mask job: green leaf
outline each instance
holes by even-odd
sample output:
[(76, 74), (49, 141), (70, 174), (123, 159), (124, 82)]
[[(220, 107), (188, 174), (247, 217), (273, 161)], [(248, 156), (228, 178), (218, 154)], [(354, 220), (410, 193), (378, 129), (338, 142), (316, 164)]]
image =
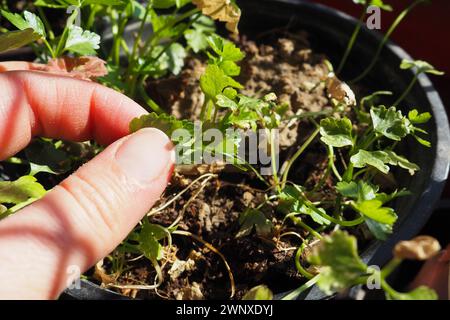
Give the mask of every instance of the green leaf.
[(393, 9), (391, 5), (384, 3), (384, 1), (382, 0), (354, 0), (352, 1), (356, 4), (368, 5), (367, 4), (370, 6), (376, 6), (386, 11), (392, 11)]
[(242, 237), (250, 235), (254, 227), (255, 227), (257, 235), (264, 237), (266, 237), (270, 235), (272, 231), (273, 226), (271, 221), (260, 211), (252, 208), (249, 208), (240, 214), (239, 221), (241, 227), (237, 234), (236, 233), (236, 238)]
[(88, 31), (72, 24), (69, 29), (68, 37), (65, 46), (65, 50), (66, 50), (82, 55), (95, 55), (100, 43), (101, 39), (99, 35), (93, 32)]
[(406, 70), (410, 69), (415, 68), (417, 69), (416, 73), (418, 74), (423, 73), (427, 73), (435, 75), (444, 75), (445, 73), (441, 71), (436, 70), (434, 66), (433, 66), (427, 62), (422, 60), (415, 60), (413, 61), (404, 59), (401, 63), (400, 68)]
[(374, 199), (372, 200), (367, 200), (360, 202), (354, 204), (354, 208), (359, 212), (365, 216), (375, 221), (385, 224), (391, 225), (395, 223), (398, 217), (393, 209), (388, 207), (383, 207), (383, 202), (379, 200)]
[(425, 286), (420, 286), (415, 289), (407, 293), (401, 293), (397, 292), (387, 293), (388, 298), (395, 300), (438, 300), (438, 296), (436, 292), (432, 289), (429, 288)]
[(142, 226), (141, 230), (139, 234), (139, 248), (142, 252), (149, 260), (154, 261), (162, 259), (163, 256), (162, 247), (159, 241), (167, 237), (167, 232), (165, 228), (159, 225), (150, 223), (145, 219)]
[(223, 70), (216, 65), (208, 65), (205, 72), (200, 79), (200, 85), (202, 90), (208, 98), (213, 99), (218, 95), (222, 93), (225, 88), (230, 87), (241, 89), (243, 88), (242, 85), (237, 82), (230, 77), (225, 74)]
[(219, 66), (224, 72), (226, 75), (231, 76), (237, 76), (240, 74), (241, 70), (241, 69), (236, 63), (232, 61), (227, 60), (220, 63)]
[(386, 153), (382, 151), (373, 151), (359, 150), (357, 154), (353, 155), (350, 159), (351, 163), (357, 168), (363, 168), (369, 165), (375, 167), (380, 171), (386, 174), (388, 173), (390, 169), (389, 166), (385, 165), (387, 161), (386, 157)]
[(184, 32), (184, 36), (187, 42), (187, 43), (192, 49), (195, 53), (197, 53), (201, 51), (206, 49), (208, 47), (208, 43), (207, 38), (204, 33), (203, 31), (196, 29), (189, 29)]
[[(306, 205), (300, 192), (295, 186), (287, 185), (279, 195), (279, 203), (277, 209), (281, 212), (287, 215), (284, 219), (290, 215), (295, 215), (302, 214), (310, 216), (314, 221), (320, 225), (329, 225), (330, 221), (318, 213), (313, 209)], [(320, 208), (319, 209), (321, 212), (326, 213), (324, 209)]]
[(421, 113), (419, 114), (418, 110), (414, 109), (408, 112), (408, 119), (414, 124), (423, 124), (428, 122), (431, 118), (432, 117), (430, 113), (428, 112)]
[(357, 251), (357, 241), (355, 237), (350, 235), (343, 231), (338, 230), (327, 236), (322, 239), (318, 246), (314, 248), (312, 253), (307, 260), (312, 264), (320, 267), (320, 272), (319, 279), (317, 283), (319, 287), (324, 293), (329, 295), (335, 292), (339, 292), (356, 284), (358, 278), (367, 272), (367, 266), (360, 258)]
[(374, 129), (376, 132), (392, 140), (399, 141), (411, 132), (411, 123), (407, 118), (402, 115), (401, 110), (397, 111), (395, 107), (391, 107), (387, 109), (385, 106), (381, 106), (377, 107), (372, 107), (370, 111), (371, 116)]
[(381, 223), (367, 217), (365, 217), (365, 222), (370, 232), (374, 235), (376, 239), (384, 241), (388, 239), (388, 238), (392, 233), (393, 230), (392, 225), (386, 224)]
[(182, 70), (184, 66), (184, 60), (187, 56), (187, 52), (186, 51), (182, 45), (178, 43), (174, 43), (168, 48), (167, 53), (169, 60), (169, 68), (174, 75), (178, 75)]
[(335, 147), (353, 146), (352, 128), (352, 124), (350, 120), (346, 117), (342, 119), (328, 118), (323, 119), (320, 123), (320, 127), (321, 141), (330, 146)]
[(34, 31), (34, 30), (30, 28), (24, 30), (8, 32), (6, 33), (0, 34), (0, 53), (20, 48), (41, 38), (41, 36)]
[(24, 30), (30, 28), (34, 30), (38, 34), (45, 39), (46, 34), (44, 25), (42, 21), (39, 17), (32, 13), (28, 11), (24, 11), (24, 15), (23, 19), (20, 14), (16, 14), (8, 12), (4, 10), (0, 10), (1, 14), (10, 22), (16, 27), (20, 30)]
[(411, 162), (407, 159), (404, 157), (399, 155), (392, 151), (385, 151), (387, 158), (386, 163), (393, 165), (398, 166), (409, 171), (409, 172), (412, 176), (416, 170), (417, 171), (421, 169), (420, 168), (417, 164)]
[(37, 182), (37, 179), (31, 176), (24, 176), (13, 182), (5, 181), (0, 181), (0, 203), (19, 204), (26, 201), (31, 198), (41, 198), (46, 192), (42, 185)]
[(272, 292), (267, 286), (263, 285), (259, 285), (251, 289), (243, 296), (242, 300), (272, 300), (273, 298), (273, 294)]
[(350, 160), (356, 168), (362, 168), (368, 165), (372, 166), (376, 168), (385, 174), (389, 172), (390, 168), (386, 164), (397, 166), (408, 170), (412, 176), (416, 170), (417, 171), (420, 169), (418, 165), (411, 162), (404, 157), (399, 155), (392, 151), (373, 151), (359, 150), (357, 154), (353, 155)]
[(348, 182), (342, 181), (337, 183), (336, 189), (339, 193), (345, 197), (351, 198), (356, 200), (359, 202), (366, 200), (370, 200), (375, 198), (377, 189), (373, 186), (365, 181), (360, 180), (357, 182), (352, 181)]
[(216, 96), (217, 101), (216, 104), (221, 107), (223, 108), (227, 108), (234, 112), (238, 110), (238, 104), (234, 101), (226, 96), (221, 94), (220, 94)]
[(245, 53), (240, 50), (234, 43), (219, 36), (214, 34), (208, 37), (208, 42), (213, 51), (223, 60), (227, 60), (229, 61), (236, 62), (240, 61), (245, 58)]
[(130, 132), (132, 133), (137, 131), (140, 129), (148, 127), (155, 128), (159, 129), (165, 133), (170, 137), (172, 136), (174, 131), (180, 129), (185, 129), (189, 131), (189, 133), (193, 134), (194, 128), (194, 124), (187, 120), (179, 120), (172, 116), (165, 114), (159, 115), (155, 113), (149, 113), (151, 114), (142, 115), (141, 117), (133, 119), (130, 124)]

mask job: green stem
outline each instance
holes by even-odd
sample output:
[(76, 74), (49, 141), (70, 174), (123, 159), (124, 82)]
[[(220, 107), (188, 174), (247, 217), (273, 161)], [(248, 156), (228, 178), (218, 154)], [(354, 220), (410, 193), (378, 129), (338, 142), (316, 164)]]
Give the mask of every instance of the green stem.
[(366, 77), (370, 72), (376, 64), (380, 55), (382, 50), (389, 39), (391, 35), (396, 29), (398, 26), (408, 14), (411, 10), (419, 4), (428, 1), (426, 0), (415, 0), (412, 4), (402, 11), (392, 24), (384, 36), (377, 49), (374, 57), (369, 65), (359, 76), (349, 82), (354, 83), (359, 81)]
[(320, 239), (324, 238), (315, 230), (311, 227), (304, 223), (299, 217), (295, 216), (290, 216), (291, 221), (296, 225), (301, 227), (310, 232), (310, 234), (319, 239)]
[(386, 278), (387, 277), (401, 264), (402, 260), (403, 259), (394, 258), (388, 262), (383, 268), (381, 271), (381, 274), (382, 278)]
[(139, 60), (138, 59), (137, 54), (138, 48), (141, 41), (147, 19), (151, 9), (153, 6), (153, 0), (149, 1), (148, 2), (146, 8), (146, 9), (143, 20), (141, 22), (139, 30), (137, 35), (136, 36), (131, 55), (130, 64), (130, 65), (133, 69), (135, 65), (135, 61)]
[(339, 74), (343, 69), (345, 65), (355, 43), (360, 31), (367, 13), (367, 11), (368, 5), (365, 5), (362, 13), (350, 39), (347, 46), (346, 50), (340, 63), (336, 73)]
[(157, 114), (161, 114), (164, 113), (164, 109), (163, 111), (160, 106), (152, 99), (148, 96), (145, 90), (144, 86), (138, 86), (139, 93), (145, 102), (145, 103), (152, 109), (147, 111), (153, 111), (157, 113)]
[(395, 101), (393, 105), (396, 106), (398, 106), (408, 95), (416, 83), (418, 79), (418, 75), (417, 72), (414, 76), (414, 77), (406, 89), (400, 97)]
[(292, 300), (296, 299), (299, 295), (314, 285), (319, 279), (320, 275), (317, 275), (311, 279), (303, 285), (297, 289), (293, 290), (293, 291), (282, 298), (281, 300)]
[(270, 129), (270, 143), (271, 161), (272, 171), (273, 175), (274, 183), (279, 193), (281, 193), (281, 189), (278, 176), (277, 161), (276, 155), (275, 152), (275, 142), (276, 144), (275, 135), (275, 129)]
[(335, 165), (335, 161), (334, 150), (332, 146), (328, 146), (328, 154), (329, 162), (328, 166), (329, 166), (336, 177), (339, 181), (342, 181), (342, 178)]
[(39, 15), (43, 22), (47, 31), (50, 41), (55, 39), (55, 36), (50, 23), (49, 22), (42, 8), (38, 6), (37, 8)]
[(286, 184), (289, 172), (292, 165), (297, 159), (313, 141), (316, 137), (320, 131), (320, 128), (317, 128), (295, 153), (288, 161), (283, 173), (281, 186), (283, 190)]
[(314, 277), (314, 275), (306, 270), (301, 264), (301, 263), (300, 259), (306, 245), (305, 242), (303, 242), (296, 252), (295, 260), (295, 264), (297, 269), (305, 278), (310, 279)]
[[(150, 45), (160, 36), (162, 32), (174, 26), (178, 23), (186, 19), (195, 14), (200, 12), (200, 9), (196, 8), (195, 8), (181, 15), (160, 29), (154, 33), (149, 37), (144, 45), (144, 49), (147, 48), (153, 49), (153, 46)], [(151, 51), (146, 55), (150, 56)]]

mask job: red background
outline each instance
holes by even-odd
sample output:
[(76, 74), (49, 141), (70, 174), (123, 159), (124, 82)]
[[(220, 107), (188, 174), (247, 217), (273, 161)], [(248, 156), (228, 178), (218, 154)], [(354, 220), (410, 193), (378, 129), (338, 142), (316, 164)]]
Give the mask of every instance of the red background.
[[(425, 60), (435, 66), (438, 70), (445, 71), (445, 75), (440, 77), (432, 76), (431, 79), (435, 85), (440, 94), (448, 113), (450, 110), (450, 0), (432, 0), (431, 4), (422, 4), (415, 8), (403, 21), (392, 35), (393, 40), (402, 47), (415, 59)], [(359, 18), (363, 6), (354, 4), (352, 0), (312, 0), (338, 9)], [(385, 32), (401, 10), (414, 1), (411, 0), (387, 0), (386, 2), (392, 4), (394, 11), (390, 12), (383, 11), (381, 19), (382, 27), (382, 31)], [(443, 197), (450, 198), (450, 182), (448, 182)]]

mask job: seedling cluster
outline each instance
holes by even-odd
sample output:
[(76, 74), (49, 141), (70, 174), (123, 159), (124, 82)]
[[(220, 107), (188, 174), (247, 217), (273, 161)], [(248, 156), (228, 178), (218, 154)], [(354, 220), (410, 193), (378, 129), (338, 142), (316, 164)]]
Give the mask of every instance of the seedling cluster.
[[(409, 293), (399, 293), (389, 286), (385, 279), (404, 257), (398, 251), (393, 261), (380, 271), (368, 267), (358, 256), (356, 234), (362, 230), (369, 230), (373, 238), (387, 240), (398, 218), (394, 208), (390, 206), (394, 199), (409, 195), (406, 189), (388, 191), (382, 178), (393, 179), (394, 168), (405, 170), (412, 176), (420, 169), (418, 165), (408, 160), (399, 147), (403, 141), (411, 138), (424, 147), (431, 147), (424, 126), (432, 116), (414, 109), (405, 112), (404, 102), (421, 73), (442, 74), (424, 61), (403, 61), (401, 69), (415, 68), (415, 78), (391, 106), (380, 104), (379, 100), (394, 93), (377, 92), (357, 100), (351, 88), (338, 79), (330, 62), (328, 76), (319, 85), (326, 85), (331, 109), (325, 112), (313, 112), (294, 116), (288, 115), (289, 105), (279, 102), (275, 93), (265, 92), (257, 96), (250, 96), (240, 93), (244, 87), (238, 79), (245, 54), (238, 45), (216, 33), (216, 22), (225, 22), (227, 30), (236, 34), (241, 12), (234, 0), (151, 0), (143, 4), (130, 0), (36, 0), (33, 5), (35, 12), (12, 13), (3, 1), (1, 14), (14, 30), (0, 34), (0, 52), (14, 49), (29, 44), (35, 52), (38, 61), (45, 64), (68, 55), (75, 59), (89, 55), (97, 55), (105, 60), (108, 74), (96, 79), (105, 85), (120, 91), (141, 103), (150, 113), (132, 121), (130, 125), (131, 133), (147, 126), (159, 128), (171, 136), (178, 128), (194, 134), (195, 122), (191, 119), (179, 119), (169, 114), (150, 97), (146, 89), (147, 81), (180, 74), (185, 66), (186, 57), (200, 55), (207, 63), (198, 85), (206, 98), (195, 118), (202, 122), (202, 130), (213, 128), (223, 132), (225, 139), (213, 149), (205, 144), (196, 144), (194, 140), (172, 141), (188, 150), (182, 155), (187, 161), (197, 148), (213, 154), (222, 153), (248, 179), (258, 180), (266, 189), (266, 198), (241, 213), (236, 238), (248, 237), (254, 234), (276, 246), (282, 237), (293, 236), (299, 239), (294, 262), (298, 271), (307, 282), (284, 299), (293, 299), (316, 283), (327, 294), (339, 292), (359, 284), (366, 284), (369, 277), (378, 276), (388, 299), (416, 299), (437, 298), (431, 289), (419, 288)], [(104, 285), (111, 288), (138, 290), (155, 290), (165, 281), (163, 269), (170, 256), (174, 236), (190, 237), (218, 255), (226, 267), (230, 281), (230, 297), (234, 296), (236, 288), (232, 268), (221, 251), (195, 233), (178, 228), (184, 211), (169, 226), (151, 223), (151, 217), (159, 214), (198, 184), (199, 193), (211, 179), (218, 179), (218, 173), (211, 171), (196, 175), (183, 190), (149, 213), (115, 252), (108, 257), (109, 274), (100, 263), (94, 268)], [(44, 195), (46, 191), (36, 178), (39, 173), (54, 177), (56, 182), (102, 149), (92, 141), (81, 144), (39, 138), (20, 155), (6, 161), (11, 164), (30, 167), (28, 174), (13, 181), (0, 181), (0, 217), (4, 218)], [(274, 164), (271, 176), (260, 176), (258, 166), (249, 164), (236, 153), (241, 141), (239, 136), (226, 134), (229, 128), (250, 131), (264, 130), (268, 135), (267, 149), (276, 165), (277, 130), (292, 122), (307, 123), (313, 129), (306, 132), (301, 145), (294, 145), (279, 167)], [(313, 145), (326, 156), (326, 168), (314, 185), (303, 185), (292, 177), (292, 170)], [(127, 268), (127, 258), (131, 255), (136, 259), (147, 258), (155, 270), (155, 282), (148, 284), (121, 284), (118, 280)], [(70, 6), (77, 6), (57, 35), (45, 14), (47, 8), (65, 10)], [(363, 79), (373, 68), (386, 41), (407, 13), (421, 1), (417, 1), (400, 14), (381, 43), (370, 65), (355, 81)], [(340, 73), (345, 66), (361, 28), (358, 24), (336, 73)], [(272, 294), (266, 286), (259, 286), (248, 293), (245, 298), (271, 298)], [(135, 21), (140, 22), (130, 47), (125, 37), (126, 26)], [(99, 36), (101, 21), (111, 27), (112, 41), (106, 44)], [(385, 10), (392, 10), (391, 6), (381, 1), (353, 1), (364, 6), (375, 5)], [(80, 26), (74, 24), (80, 13), (82, 18)], [(148, 28), (153, 29), (150, 36), (143, 36)]]

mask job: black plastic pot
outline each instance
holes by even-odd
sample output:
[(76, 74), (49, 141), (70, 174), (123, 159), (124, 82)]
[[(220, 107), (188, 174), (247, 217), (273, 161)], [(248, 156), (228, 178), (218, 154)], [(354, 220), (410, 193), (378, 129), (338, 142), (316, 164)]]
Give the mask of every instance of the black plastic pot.
[[(385, 242), (373, 242), (363, 253), (363, 259), (371, 265), (384, 265), (390, 257), (392, 248), (399, 240), (411, 238), (419, 232), (429, 218), (434, 206), (439, 199), (448, 174), (450, 155), (450, 131), (446, 113), (439, 96), (428, 77), (421, 74), (418, 82), (405, 101), (405, 105), (413, 106), (423, 112), (428, 111), (433, 115), (433, 120), (428, 124), (429, 140), (433, 143), (431, 148), (422, 147), (413, 142), (405, 147), (403, 153), (420, 166), (421, 170), (412, 178), (399, 172), (399, 179), (413, 194), (398, 200), (395, 205), (399, 218), (392, 236)], [(357, 22), (354, 18), (330, 8), (305, 1), (296, 0), (238, 0), (243, 12), (243, 17), (240, 28), (242, 34), (246, 34), (251, 38), (257, 36), (266, 31), (268, 35), (275, 35), (278, 28), (288, 28), (290, 32), (304, 30), (308, 32), (314, 51), (326, 54), (334, 65), (338, 64), (351, 33)], [(390, 41), (383, 51), (377, 65), (362, 84), (372, 91), (381, 90), (393, 91), (395, 97), (405, 89), (413, 77), (412, 71), (399, 70), (401, 59), (410, 59), (409, 54)], [(370, 62), (377, 47), (381, 40), (381, 34), (363, 28), (342, 77), (345, 80), (360, 73)], [(127, 299), (120, 295), (83, 280), (80, 289), (65, 291), (63, 297), (77, 299)], [(301, 298), (308, 299), (321, 299), (326, 298), (316, 287)]]

